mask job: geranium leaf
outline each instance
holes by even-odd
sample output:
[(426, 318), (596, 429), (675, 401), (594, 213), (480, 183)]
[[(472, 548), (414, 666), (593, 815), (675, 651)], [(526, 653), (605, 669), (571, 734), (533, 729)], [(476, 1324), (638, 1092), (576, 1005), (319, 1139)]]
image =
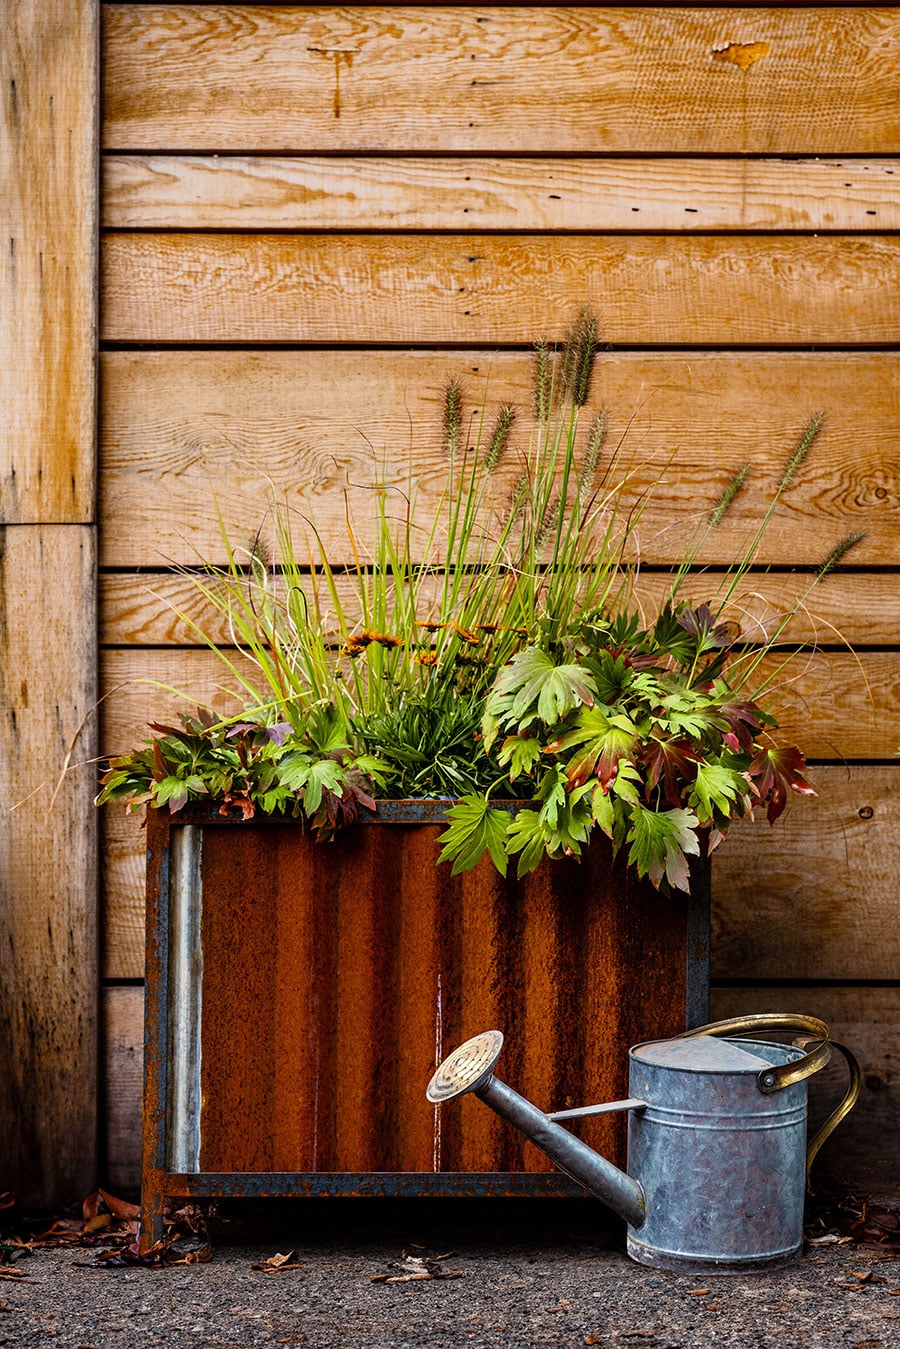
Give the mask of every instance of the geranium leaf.
[(652, 792), (662, 780), (664, 798), (673, 807), (679, 806), (683, 786), (692, 780), (702, 756), (698, 748), (685, 738), (659, 739), (653, 738), (641, 748), (641, 760), (647, 767), (646, 792)]
[(532, 809), (526, 809), (518, 812), (510, 824), (506, 848), (509, 854), (520, 854), (516, 874), (520, 878), (535, 869), (546, 854), (547, 837), (538, 812)]
[(699, 822), (697, 816), (689, 810), (677, 809), (664, 812), (655, 812), (639, 805), (633, 807), (628, 838), (630, 845), (629, 858), (635, 865), (640, 876), (647, 875), (658, 888), (664, 876), (672, 888), (689, 892), (689, 870), (686, 855), (698, 855), (700, 850), (696, 832)]
[(499, 672), (487, 704), (488, 714), (499, 719), (500, 724), (526, 726), (537, 717), (549, 724), (562, 720), (570, 710), (582, 704), (592, 705), (595, 691), (594, 682), (589, 670), (578, 664), (556, 665), (544, 651), (534, 646), (515, 654), (512, 661)]
[(779, 817), (785, 808), (788, 788), (803, 795), (812, 796), (818, 795), (804, 775), (806, 771), (805, 759), (797, 747), (774, 747), (760, 751), (752, 760), (748, 771), (761, 800), (767, 803), (767, 818), (771, 824)]
[(540, 760), (542, 749), (540, 742), (532, 737), (511, 736), (505, 740), (497, 756), (498, 763), (502, 766), (509, 765), (509, 776), (511, 781), (529, 773), (534, 764)]
[(727, 818), (731, 815), (733, 805), (747, 794), (747, 782), (740, 773), (724, 765), (712, 763), (698, 763), (693, 785), (688, 799), (690, 805), (694, 807), (701, 822), (712, 821), (715, 811)]
[(492, 809), (486, 797), (478, 794), (469, 794), (451, 808), (447, 815), (451, 823), (438, 840), (444, 845), (438, 861), (452, 861), (452, 874), (456, 875), (475, 866), (487, 850), (498, 871), (505, 876), (508, 862), (505, 843), (510, 821), (507, 812)]
[(303, 790), (303, 802), (304, 810), (310, 817), (316, 812), (321, 804), (323, 792), (327, 791), (341, 793), (347, 776), (339, 763), (331, 759), (322, 759), (312, 763), (309, 768)]
[(579, 786), (595, 773), (605, 791), (617, 774), (620, 761), (630, 756), (635, 746), (637, 728), (629, 718), (620, 714), (609, 716), (597, 707), (580, 711), (575, 727), (548, 747), (556, 754), (578, 745), (583, 745), (583, 751), (568, 762), (567, 775), (571, 787)]

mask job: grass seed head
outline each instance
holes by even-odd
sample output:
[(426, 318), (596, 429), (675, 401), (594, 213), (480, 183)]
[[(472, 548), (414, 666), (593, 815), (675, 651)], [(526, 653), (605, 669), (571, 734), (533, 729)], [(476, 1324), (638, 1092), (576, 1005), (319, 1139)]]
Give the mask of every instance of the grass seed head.
[(576, 406), (584, 406), (587, 401), (594, 359), (597, 350), (599, 325), (597, 317), (589, 306), (585, 306), (575, 321), (567, 331), (563, 350), (561, 370), (564, 388)]
[(507, 447), (512, 426), (515, 419), (516, 411), (514, 407), (509, 404), (500, 409), (491, 434), (484, 460), (484, 468), (487, 473), (493, 472), (503, 455)]
[(726, 486), (709, 516), (709, 522), (711, 526), (717, 526), (727, 513), (743, 486), (750, 472), (751, 466), (748, 462), (735, 473)]
[(550, 415), (552, 400), (552, 377), (553, 349), (545, 339), (541, 339), (535, 343), (533, 405), (534, 418), (539, 422), (546, 423)]
[(455, 460), (461, 448), (462, 396), (461, 386), (457, 380), (451, 379), (446, 386), (444, 398), (443, 427), (445, 448), (451, 461)]
[(852, 549), (866, 537), (865, 533), (857, 532), (846, 537), (834, 547), (817, 570), (816, 575), (817, 580), (821, 580), (839, 565), (848, 552)]
[(778, 485), (779, 492), (783, 491), (792, 483), (810, 451), (822, 427), (824, 420), (824, 412), (819, 412), (814, 414), (804, 429), (793, 451), (782, 472)]

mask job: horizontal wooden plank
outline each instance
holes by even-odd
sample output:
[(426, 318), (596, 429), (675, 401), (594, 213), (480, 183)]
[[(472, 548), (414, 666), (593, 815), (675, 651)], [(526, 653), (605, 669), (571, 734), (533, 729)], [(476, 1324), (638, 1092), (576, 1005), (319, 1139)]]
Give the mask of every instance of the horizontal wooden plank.
[[(798, 743), (809, 757), (820, 759), (876, 759), (888, 757), (900, 743), (900, 650), (852, 652), (841, 651), (800, 652), (786, 670), (776, 675), (767, 692), (767, 702), (779, 717), (781, 739)], [(128, 749), (145, 723), (189, 706), (160, 685), (171, 686), (195, 701), (209, 702), (224, 710), (238, 710), (235, 678), (214, 654), (204, 649), (176, 649), (108, 648), (102, 654), (103, 691), (112, 690), (104, 703), (101, 750), (110, 754)], [(760, 680), (785, 658), (772, 656), (759, 672)], [(239, 655), (236, 664), (243, 675), (254, 673), (248, 659)]]
[[(371, 493), (347, 485), (372, 483), (377, 469), (394, 488), (405, 488), (414, 469), (420, 517), (430, 519), (446, 480), (447, 462), (441, 444), (443, 390), (452, 376), (463, 382), (466, 414), (476, 431), (482, 410), (511, 402), (521, 410), (507, 464), (516, 465), (516, 446), (527, 447), (532, 372), (527, 353), (457, 352), (320, 351), (106, 352), (102, 361), (101, 474), (102, 564), (130, 568), (224, 560), (216, 503), (236, 545), (249, 543), (264, 522), (271, 492), (313, 514), (329, 549), (338, 560), (346, 558), (345, 490), (356, 531), (364, 543), (371, 537)], [(619, 445), (635, 496), (650, 487), (668, 465), (666, 485), (648, 505), (638, 533), (645, 563), (679, 558), (706, 511), (741, 464), (752, 461), (753, 473), (729, 515), (709, 540), (702, 559), (727, 564), (741, 555), (797, 435), (811, 412), (824, 407), (828, 419), (805, 470), (782, 501), (759, 558), (763, 563), (820, 564), (838, 538), (862, 530), (867, 537), (852, 555), (860, 566), (896, 565), (900, 517), (900, 472), (895, 429), (900, 422), (900, 364), (893, 353), (768, 353), (609, 353), (598, 359), (591, 405), (610, 408), (608, 446)]]
[[(809, 987), (801, 989), (783, 987), (713, 989), (712, 1012), (717, 1017), (769, 1011), (798, 1011), (823, 1017), (837, 1040), (850, 1046), (860, 1062), (864, 1076), (860, 1100), (826, 1145), (816, 1162), (815, 1177), (838, 1179), (851, 1186), (864, 1186), (867, 1195), (897, 1198), (897, 1177), (900, 1172), (900, 1085), (896, 1047), (900, 1036), (900, 992), (897, 988)], [(140, 1182), (140, 1136), (144, 991), (141, 987), (110, 987), (103, 991), (105, 1087), (105, 1182), (117, 1194), (136, 1192)], [(842, 1096), (846, 1071), (838, 1054), (831, 1066), (810, 1081), (810, 1122), (815, 1128)]]
[(861, 154), (900, 150), (900, 127), (894, 73), (900, 61), (900, 16), (895, 8), (688, 9), (663, 7), (247, 6), (113, 4), (104, 6), (104, 145), (111, 149), (219, 149), (267, 151), (622, 152)]
[[(898, 767), (816, 768), (815, 779), (821, 793), (815, 802), (801, 801), (772, 830), (764, 823), (736, 828), (714, 863), (714, 883), (717, 902), (716, 974), (738, 977), (863, 977), (893, 978), (900, 959), (893, 916), (895, 886), (891, 859), (896, 837)], [(812, 754), (833, 757), (836, 746), (849, 756), (886, 755), (899, 743), (900, 657), (889, 653), (866, 653), (860, 660), (876, 705), (869, 704), (858, 666), (850, 656), (824, 653), (799, 678), (793, 714), (784, 716), (784, 740), (795, 738)], [(148, 721), (173, 715), (186, 705), (159, 688), (134, 681), (147, 677), (211, 700), (222, 680), (213, 657), (205, 652), (123, 650), (104, 652), (105, 688), (114, 690), (105, 703), (102, 743), (107, 752), (123, 751), (140, 740)], [(108, 977), (137, 977), (142, 969), (142, 937), (144, 842), (139, 820), (116, 808), (105, 813), (104, 869), (106, 903), (104, 968)], [(232, 706), (220, 693), (215, 701), (223, 710)], [(809, 910), (809, 924), (797, 916)]]
[[(809, 758), (825, 760), (884, 759), (900, 744), (900, 650), (874, 650), (857, 652), (826, 650), (768, 657), (756, 674), (758, 684), (772, 676), (764, 703), (779, 717), (779, 738), (798, 744)], [(128, 749), (148, 721), (169, 717), (197, 700), (222, 710), (225, 715), (239, 710), (243, 696), (234, 677), (214, 654), (204, 649), (177, 649), (108, 648), (102, 653), (103, 687), (108, 693), (102, 723), (102, 752), (115, 753)], [(254, 665), (239, 651), (233, 661), (238, 671), (257, 689)], [(835, 697), (836, 688), (842, 691), (840, 704)]]
[[(859, 1061), (863, 1078), (860, 1099), (826, 1144), (814, 1165), (813, 1186), (826, 1178), (843, 1184), (875, 1200), (896, 1204), (900, 1198), (900, 1062), (896, 1048), (900, 1039), (900, 989), (893, 987), (811, 987), (799, 989), (786, 986), (758, 988), (714, 988), (711, 1001), (714, 1018), (762, 1012), (800, 1012), (819, 1016), (827, 1022), (835, 1040), (848, 1046)], [(809, 1081), (810, 1126), (816, 1129), (841, 1099), (848, 1079), (844, 1059), (836, 1052), (831, 1065)]]
[(601, 232), (751, 230), (781, 231), (882, 231), (900, 228), (900, 159), (851, 160), (605, 159), (357, 158), (142, 155), (108, 155), (102, 163), (102, 222), (106, 228), (208, 229), (407, 230), (597, 231)]
[[(176, 572), (153, 575), (125, 572), (100, 576), (100, 642), (112, 646), (165, 646), (196, 645), (202, 641), (192, 623), (219, 644), (227, 645), (235, 640), (225, 617), (209, 603), (190, 577)], [(855, 645), (892, 645), (900, 642), (900, 580), (896, 573), (834, 574), (815, 591), (805, 607), (794, 615), (784, 633), (785, 640), (833, 644), (843, 639)], [(736, 593), (732, 608), (747, 638), (773, 631), (810, 578), (805, 574), (751, 573)], [(637, 578), (633, 599), (642, 610), (648, 611), (666, 595), (672, 579), (664, 574), (644, 572)], [(696, 573), (684, 586), (681, 595), (697, 603), (707, 602), (719, 592), (725, 573), (717, 570)], [(343, 613), (358, 616), (361, 611), (351, 579), (337, 578)], [(330, 628), (335, 641), (340, 636), (336, 619)]]
[(106, 987), (100, 991), (100, 1004), (102, 1033), (101, 1052), (103, 1067), (101, 1126), (101, 1156), (100, 1183), (111, 1192), (122, 1197), (130, 1197), (140, 1190), (141, 1164), (141, 1121), (143, 1078), (143, 1036), (144, 990), (141, 986)]
[[(748, 979), (771, 978), (837, 979), (856, 978), (895, 980), (900, 966), (900, 937), (896, 921), (897, 840), (900, 829), (900, 760), (896, 765), (815, 769), (815, 779), (821, 790), (817, 800), (800, 802), (770, 829), (766, 824), (738, 824), (713, 862), (714, 913), (713, 976)], [(834, 681), (842, 706), (848, 706), (844, 683)], [(885, 746), (888, 753), (898, 742), (896, 730)]]
[(894, 284), (900, 252), (897, 236), (789, 236), (382, 235), (150, 234), (125, 232), (106, 236), (101, 255), (102, 337), (109, 342), (166, 343), (434, 344), (531, 342), (554, 314), (549, 335), (560, 336), (571, 310), (588, 298), (601, 305), (606, 336), (614, 344), (695, 346), (872, 345), (895, 342), (900, 324), (900, 301)]

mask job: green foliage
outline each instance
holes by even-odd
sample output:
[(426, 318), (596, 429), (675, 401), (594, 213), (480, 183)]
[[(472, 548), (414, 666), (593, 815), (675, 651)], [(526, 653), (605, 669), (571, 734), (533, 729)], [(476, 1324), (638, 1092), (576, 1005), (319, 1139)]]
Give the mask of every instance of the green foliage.
[(449, 809), (448, 816), (451, 822), (442, 837), (444, 844), (438, 861), (452, 861), (452, 875), (473, 868), (487, 851), (499, 872), (505, 875), (507, 866), (506, 837), (509, 826), (509, 816), (503, 811), (494, 810), (484, 795), (473, 794), (467, 796)]
[[(233, 641), (223, 646), (183, 614), (182, 619), (218, 656), (244, 697), (245, 710), (230, 721), (203, 707), (174, 726), (152, 725), (153, 740), (109, 762), (99, 799), (180, 810), (193, 800), (298, 817), (325, 839), (384, 796), (452, 798), (440, 856), (457, 874), (487, 857), (504, 874), (511, 856), (523, 876), (547, 857), (578, 856), (598, 828), (643, 876), (662, 888), (688, 889), (689, 858), (720, 842), (732, 821), (764, 804), (770, 821), (779, 816), (790, 793), (812, 794), (801, 753), (774, 740), (777, 723), (766, 700), (791, 653), (761, 673), (761, 662), (780, 647), (789, 619), (860, 538), (840, 541), (767, 635), (747, 642), (740, 635), (741, 586), (783, 494), (792, 488), (823, 426), (820, 413), (805, 425), (774, 484), (768, 508), (715, 594), (697, 566), (705, 542), (742, 496), (750, 465), (738, 467), (713, 505), (700, 505), (697, 531), (672, 574), (668, 592), (653, 614), (645, 615), (634, 598), (636, 534), (647, 499), (606, 446), (610, 415), (588, 407), (599, 329), (588, 307), (574, 321), (561, 352), (545, 341), (535, 347), (533, 408), (467, 409), (464, 390), (455, 380), (446, 388), (440, 434), (447, 469), (437, 504), (424, 509), (415, 480), (402, 485), (377, 472), (369, 486), (349, 486), (340, 568), (332, 560), (310, 510), (272, 504), (273, 563), (257, 539), (246, 552), (236, 548), (222, 525), (226, 564), (189, 573), (202, 597), (226, 622)], [(370, 505), (371, 527), (359, 532), (353, 518), (361, 495)], [(698, 604), (683, 597), (689, 584), (702, 592)]]

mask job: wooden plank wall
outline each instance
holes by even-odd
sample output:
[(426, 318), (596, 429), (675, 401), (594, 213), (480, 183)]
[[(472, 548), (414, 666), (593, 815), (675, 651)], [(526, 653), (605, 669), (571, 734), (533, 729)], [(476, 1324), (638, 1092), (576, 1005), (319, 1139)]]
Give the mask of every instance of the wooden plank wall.
[[(440, 481), (439, 408), (444, 379), (459, 374), (477, 400), (487, 373), (493, 397), (527, 403), (528, 345), (540, 333), (557, 338), (584, 299), (599, 308), (610, 349), (598, 375), (615, 437), (624, 430), (649, 469), (674, 456), (672, 480), (643, 530), (648, 585), (737, 467), (750, 458), (755, 482), (707, 561), (722, 563), (737, 549), (807, 415), (825, 407), (828, 419), (807, 478), (790, 493), (768, 538), (757, 587), (762, 612), (792, 587), (792, 568), (817, 564), (839, 537), (863, 529), (867, 537), (817, 599), (816, 620), (794, 630), (820, 648), (799, 663), (784, 715), (818, 765), (819, 800), (733, 838), (715, 866), (714, 1011), (804, 1009), (824, 1014), (861, 1053), (867, 1078), (863, 1102), (831, 1164), (884, 1183), (898, 1157), (900, 936), (894, 919), (900, 684), (896, 537), (900, 518), (897, 239), (900, 216), (900, 9), (863, 6), (700, 7), (153, 5), (104, 5), (101, 497), (101, 599), (106, 750), (126, 748), (166, 698), (134, 680), (143, 675), (210, 693), (219, 677), (208, 655), (191, 647), (165, 603), (185, 593), (169, 566), (222, 555), (212, 493), (236, 538), (253, 536), (271, 483), (295, 496), (309, 488), (323, 530), (341, 547), (344, 481), (371, 477), (373, 446), (400, 480), (412, 454), (426, 494)], [(142, 979), (142, 840), (136, 823), (114, 813), (105, 822), (104, 954), (109, 1176), (122, 1186), (136, 1179), (136, 1052)]]
[[(0, 215), (3, 241), (0, 281), (3, 352), (0, 366), (0, 836), (0, 1191), (14, 1190), (21, 1203), (43, 1206), (80, 1200), (96, 1180), (97, 994), (97, 820), (92, 809), (94, 766), (76, 766), (96, 753), (96, 581), (95, 466), (97, 142), (99, 4), (94, 0), (4, 0), (0, 6), (0, 76), (2, 123)], [(74, 767), (53, 785), (68, 758)]]

